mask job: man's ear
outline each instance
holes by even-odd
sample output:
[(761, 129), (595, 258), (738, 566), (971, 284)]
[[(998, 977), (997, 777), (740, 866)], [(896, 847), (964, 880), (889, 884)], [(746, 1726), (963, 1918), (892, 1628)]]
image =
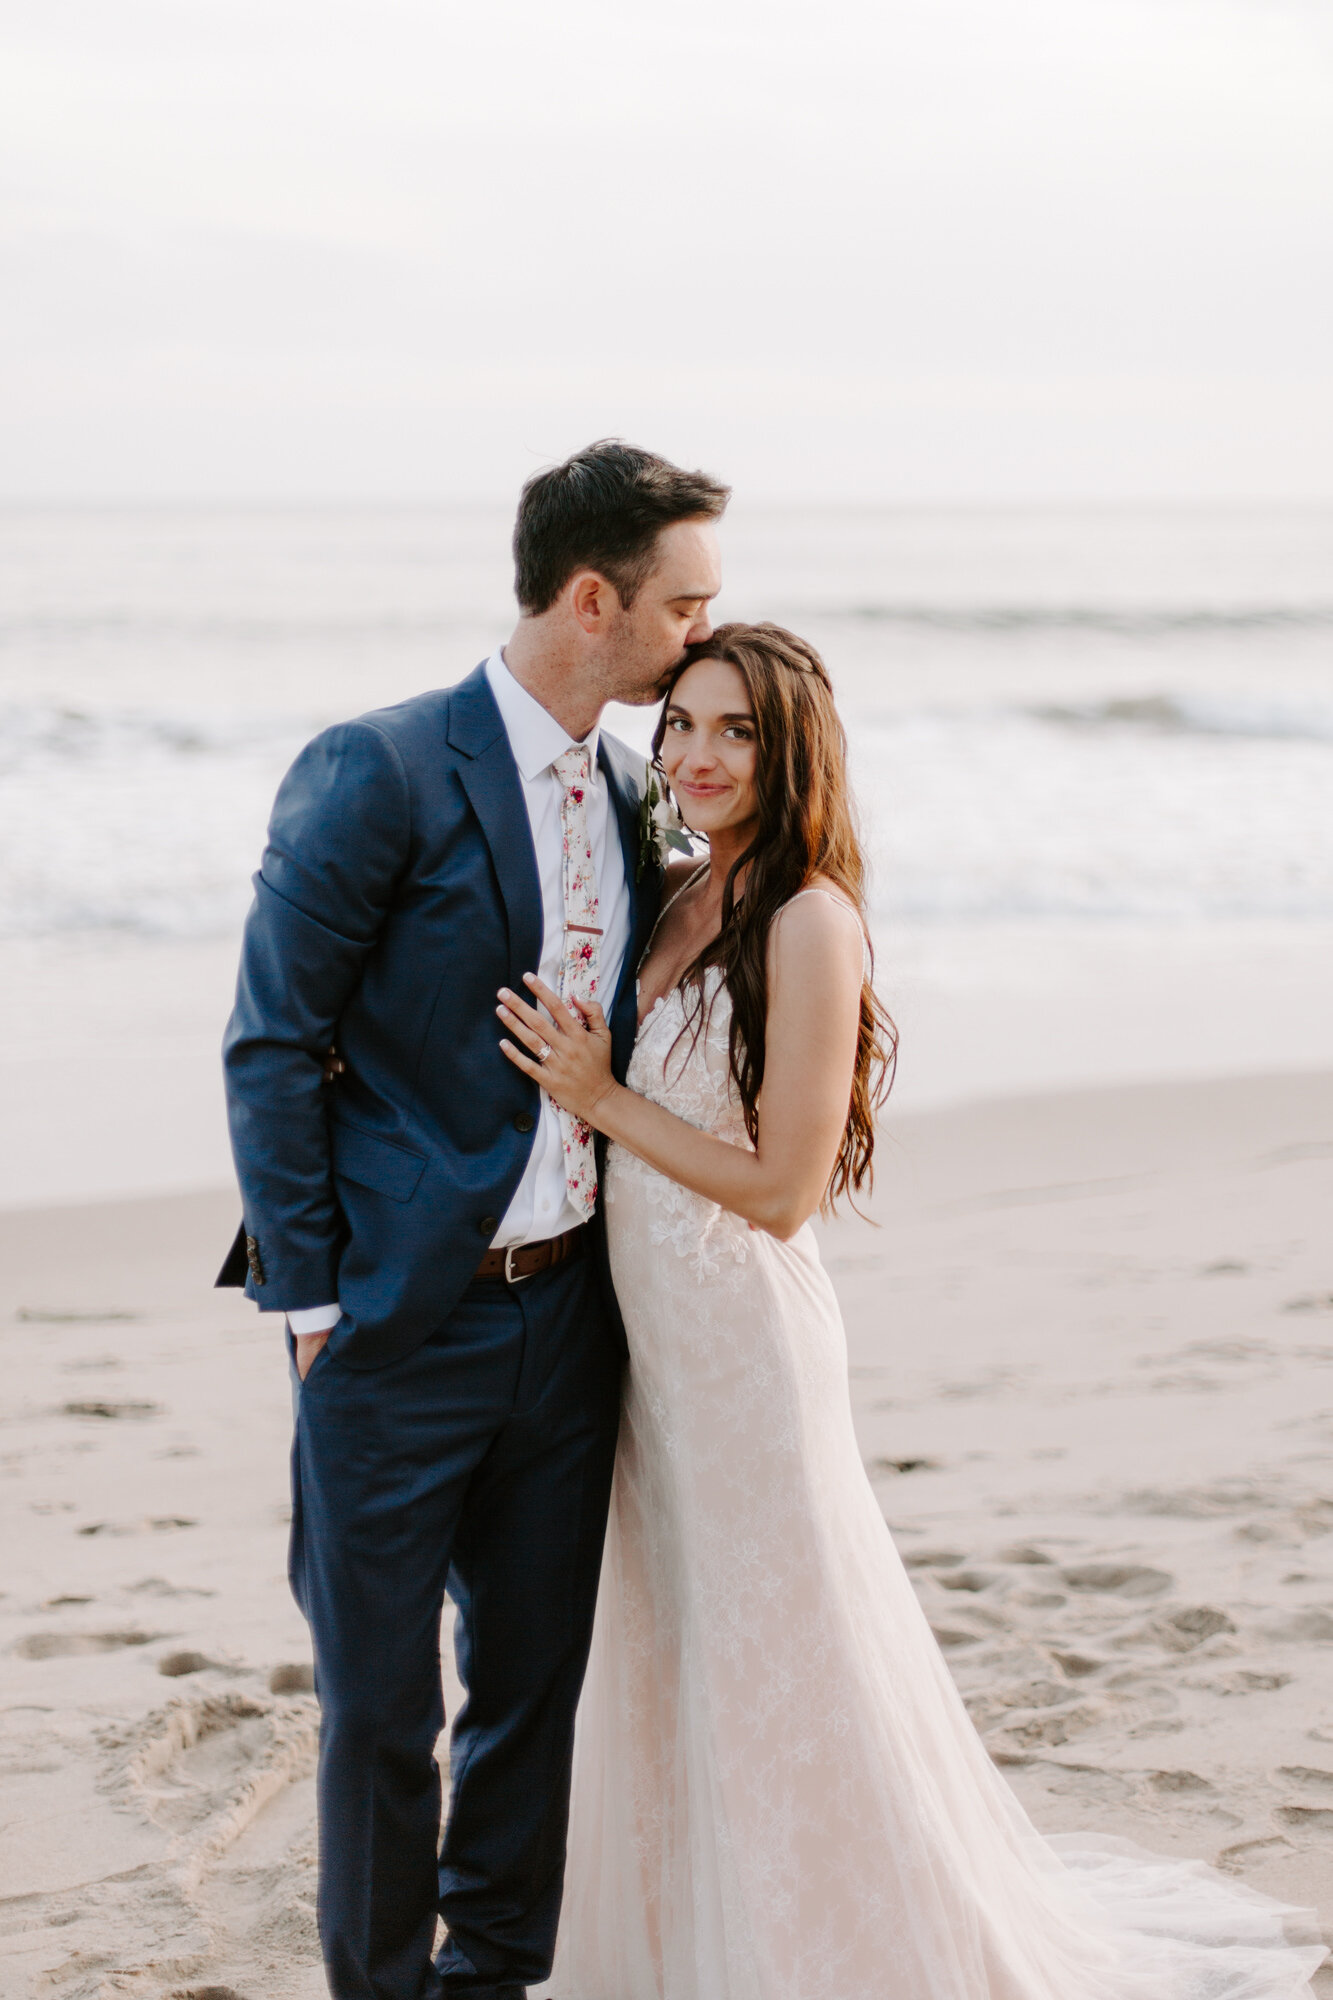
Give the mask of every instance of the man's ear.
[(597, 571), (589, 569), (576, 573), (569, 586), (569, 601), (574, 615), (583, 630), (591, 636), (604, 632), (614, 611), (619, 608), (619, 598), (614, 586)]

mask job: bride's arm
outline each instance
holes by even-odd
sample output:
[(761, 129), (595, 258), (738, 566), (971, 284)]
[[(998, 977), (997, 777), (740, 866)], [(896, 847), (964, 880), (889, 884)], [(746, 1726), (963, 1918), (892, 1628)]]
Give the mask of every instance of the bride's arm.
[[(587, 1008), (588, 1032), (550, 991), (529, 975), (528, 988), (546, 1007), (550, 1021), (505, 989), (499, 1016), (524, 1046), (501, 1042), (508, 1057), (540, 1082), (557, 1102), (672, 1179), (785, 1241), (817, 1210), (829, 1182), (845, 1127), (855, 1058), (863, 968), (861, 925), (851, 908), (822, 895), (802, 897), (781, 912), (770, 933), (765, 1075), (758, 1103), (759, 1135), (755, 1153), (703, 1132), (611, 1078), (610, 1042), (600, 1008)], [(540, 1066), (531, 1058), (544, 1042), (551, 1051)]]

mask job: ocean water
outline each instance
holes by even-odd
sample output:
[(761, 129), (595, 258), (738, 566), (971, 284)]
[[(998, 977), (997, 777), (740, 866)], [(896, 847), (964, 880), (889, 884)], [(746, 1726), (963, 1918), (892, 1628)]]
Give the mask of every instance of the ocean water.
[[(840, 697), (873, 864), (874, 908), (885, 926), (1024, 923), (1080, 930), (1125, 920), (1148, 925), (1310, 924), (1333, 920), (1333, 510), (1074, 512), (748, 511), (737, 505), (724, 528), (726, 587), (719, 615), (777, 618), (821, 646)], [(507, 514), (495, 509), (225, 509), (0, 511), (0, 938), (211, 939), (233, 934), (244, 911), (274, 788), (299, 746), (326, 722), (462, 677), (512, 625)], [(652, 718), (620, 710), (610, 723), (642, 746)]]

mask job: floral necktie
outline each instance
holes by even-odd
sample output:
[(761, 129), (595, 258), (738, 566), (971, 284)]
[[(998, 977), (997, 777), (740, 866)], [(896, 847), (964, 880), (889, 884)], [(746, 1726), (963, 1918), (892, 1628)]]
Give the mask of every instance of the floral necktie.
[[(562, 999), (589, 1001), (597, 996), (602, 932), (597, 881), (588, 826), (587, 791), (591, 777), (591, 751), (587, 745), (573, 745), (554, 760), (552, 767), (563, 788), (561, 815), (563, 857), (562, 878), (564, 913), (564, 938), (559, 987)], [(586, 1122), (560, 1109), (559, 1119), (564, 1149), (568, 1200), (584, 1222), (594, 1213), (597, 1185), (593, 1135)]]

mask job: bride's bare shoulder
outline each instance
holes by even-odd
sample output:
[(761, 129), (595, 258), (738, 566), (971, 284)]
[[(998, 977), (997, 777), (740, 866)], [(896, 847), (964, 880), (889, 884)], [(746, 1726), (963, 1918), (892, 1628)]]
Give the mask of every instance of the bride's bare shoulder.
[(864, 938), (862, 919), (853, 901), (837, 883), (816, 877), (779, 909), (771, 929), (769, 948), (776, 970), (786, 958), (794, 970), (799, 966), (805, 978), (816, 964), (835, 967), (843, 957), (861, 962)]
[(816, 894), (825, 899), (830, 899), (838, 903), (860, 921), (860, 914), (845, 888), (831, 878), (820, 874), (814, 874), (791, 901), (798, 901)]
[(816, 875), (778, 911), (775, 932), (785, 929), (810, 937), (849, 929), (847, 918), (851, 919), (858, 933), (864, 935), (864, 926), (861, 914), (848, 892), (841, 885), (827, 877)]

